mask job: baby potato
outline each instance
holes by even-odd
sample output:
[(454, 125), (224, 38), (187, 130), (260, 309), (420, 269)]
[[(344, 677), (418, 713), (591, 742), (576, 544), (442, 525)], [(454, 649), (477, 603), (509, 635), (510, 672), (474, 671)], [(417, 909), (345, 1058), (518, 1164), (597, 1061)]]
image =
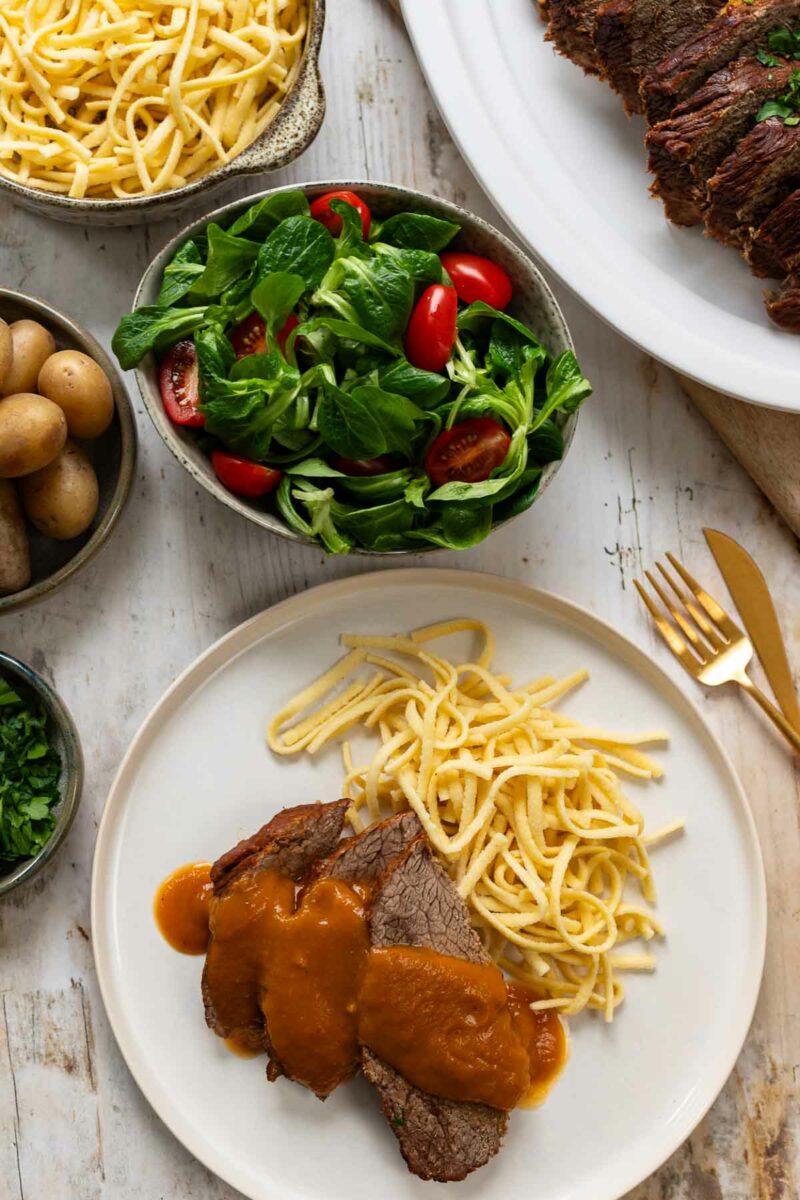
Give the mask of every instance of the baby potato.
[(38, 375), (38, 391), (58, 405), (64, 411), (70, 435), (81, 439), (92, 439), (103, 433), (111, 423), (114, 413), (114, 403), (111, 383), (102, 368), (86, 354), (75, 350), (63, 350), (51, 355), (44, 363)]
[(0, 478), (18, 477), (39, 470), (52, 461), (63, 447), (67, 437), (67, 423), (63, 411), (50, 400), (33, 393), (19, 393), (0, 400)]
[(2, 384), (2, 395), (7, 396), (15, 394), (33, 392), (36, 388), (39, 372), (46, 359), (55, 352), (56, 346), (52, 334), (40, 324), (31, 320), (24, 319), (14, 322), (9, 328), (12, 346), (12, 361)]
[(96, 515), (99, 498), (97, 477), (89, 460), (82, 449), (69, 438), (58, 457), (42, 469), (24, 477), (19, 484), (23, 504), (28, 518), (41, 533), (58, 540), (67, 540), (78, 536), (86, 530)]
[(0, 319), (0, 394), (2, 394), (2, 390), (5, 379), (11, 367), (13, 358), (13, 349), (10, 328), (4, 320)]
[(14, 593), (26, 587), (31, 578), (30, 548), (21, 505), (14, 485), (10, 480), (0, 479), (0, 596)]

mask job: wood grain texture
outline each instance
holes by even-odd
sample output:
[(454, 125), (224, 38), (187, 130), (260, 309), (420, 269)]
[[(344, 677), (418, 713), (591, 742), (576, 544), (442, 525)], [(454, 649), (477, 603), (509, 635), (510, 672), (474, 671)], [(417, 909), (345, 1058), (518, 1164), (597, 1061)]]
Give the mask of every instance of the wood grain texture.
[(795, 534), (800, 538), (800, 416), (751, 406), (717, 392), (689, 379), (680, 377), (681, 385), (703, 415), (715, 429), (728, 448), (767, 496)]
[[(88, 773), (82, 806), (66, 846), (44, 875), (0, 905), (0, 1200), (233, 1200), (236, 1194), (192, 1159), (154, 1116), (125, 1069), (107, 1024), (93, 971), (89, 917), (90, 868), (96, 829), (112, 774), (143, 717), (180, 670), (220, 635), (269, 604), (326, 580), (382, 567), (373, 559), (326, 560), (321, 552), (272, 539), (201, 494), (156, 438), (130, 378), (141, 433), (141, 454), (130, 506), (109, 546), (88, 570), (36, 608), (0, 618), (0, 645), (42, 671), (68, 702), (82, 732)], [(461, 556), (441, 552), (416, 561), (501, 573), (562, 594), (611, 621), (658, 659), (688, 693), (695, 689), (669, 659), (639, 610), (630, 580), (667, 547), (728, 601), (701, 533), (705, 524), (727, 531), (754, 552), (773, 589), (795, 672), (800, 666), (797, 551), (791, 534), (667, 371), (624, 342), (559, 287), (582, 363), (597, 388), (581, 419), (573, 448), (556, 483), (528, 515)], [(798, 1179), (800, 1028), (796, 995), (800, 958), (798, 777), (778, 736), (746, 702), (725, 691), (708, 698), (705, 713), (737, 763), (760, 830), (769, 880), (771, 921), (765, 981), (750, 1040), (723, 1094), (693, 1138), (628, 1200), (796, 1200)], [(331, 4), (323, 56), (329, 111), (322, 133), (302, 161), (273, 178), (275, 183), (362, 176), (405, 183), (458, 201), (501, 224), (453, 146), (420, 75), (399, 20), (378, 0), (337, 0)], [(173, 221), (133, 230), (63, 227), (1, 202), (0, 261), (5, 285), (43, 296), (92, 329), (106, 345), (150, 257), (184, 222)]]

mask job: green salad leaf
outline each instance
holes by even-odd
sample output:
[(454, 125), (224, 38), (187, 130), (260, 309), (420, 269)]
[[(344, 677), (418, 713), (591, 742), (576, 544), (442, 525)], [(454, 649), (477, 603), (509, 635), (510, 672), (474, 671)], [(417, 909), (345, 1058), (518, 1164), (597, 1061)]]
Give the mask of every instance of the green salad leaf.
[[(219, 445), (284, 472), (277, 491), (266, 499), (289, 526), (336, 555), (360, 548), (374, 550), (418, 549), (427, 544), (457, 550), (479, 543), (496, 523), (527, 509), (537, 495), (543, 468), (564, 455), (563, 424), (591, 392), (571, 350), (553, 358), (524, 321), (481, 302), (459, 307), (455, 346), (444, 370), (435, 373), (416, 366), (406, 357), (406, 333), (413, 307), (428, 285), (450, 282), (439, 254), (460, 231), (454, 223), (422, 213), (401, 212), (373, 221), (365, 239), (360, 213), (336, 197), (330, 208), (341, 220), (336, 236), (312, 216), (304, 193), (290, 190), (265, 197), (242, 210), (228, 228), (214, 222), (182, 244), (165, 270), (157, 302), (123, 317), (112, 342), (121, 364), (127, 368), (192, 336), (197, 354), (203, 429), (190, 431), (205, 452)], [(453, 478), (437, 487), (435, 438), (465, 420), (490, 417), (510, 438), (505, 459), (477, 483)], [(236, 359), (237, 325), (256, 314), (263, 321), (266, 349)], [(278, 337), (291, 314), (297, 319), (284, 342)]]

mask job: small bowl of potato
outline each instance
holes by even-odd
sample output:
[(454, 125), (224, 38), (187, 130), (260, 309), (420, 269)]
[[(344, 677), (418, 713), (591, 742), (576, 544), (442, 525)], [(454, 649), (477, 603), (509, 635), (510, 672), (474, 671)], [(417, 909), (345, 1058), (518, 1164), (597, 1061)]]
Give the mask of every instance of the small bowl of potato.
[(136, 433), (133, 412), (119, 373), (100, 345), (85, 331), (44, 302), (0, 288), (0, 612), (21, 607), (45, 596), (90, 561), (106, 542), (119, 517), (130, 490), (136, 458)]

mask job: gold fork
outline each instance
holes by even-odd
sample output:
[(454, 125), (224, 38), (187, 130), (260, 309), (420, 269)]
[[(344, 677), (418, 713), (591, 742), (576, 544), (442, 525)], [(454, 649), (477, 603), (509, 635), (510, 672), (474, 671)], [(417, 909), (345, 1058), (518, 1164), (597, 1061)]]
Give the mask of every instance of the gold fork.
[(746, 690), (780, 730), (796, 751), (800, 754), (800, 734), (749, 677), (745, 670), (753, 655), (753, 646), (745, 634), (674, 556), (668, 552), (666, 557), (691, 594), (687, 595), (673, 576), (660, 561), (655, 564), (676, 600), (671, 597), (656, 577), (649, 571), (645, 571), (646, 578), (666, 610), (666, 614), (661, 612), (656, 602), (637, 579), (634, 583), (659, 632), (673, 654), (689, 674), (703, 685), (716, 686), (730, 682), (736, 683)]

